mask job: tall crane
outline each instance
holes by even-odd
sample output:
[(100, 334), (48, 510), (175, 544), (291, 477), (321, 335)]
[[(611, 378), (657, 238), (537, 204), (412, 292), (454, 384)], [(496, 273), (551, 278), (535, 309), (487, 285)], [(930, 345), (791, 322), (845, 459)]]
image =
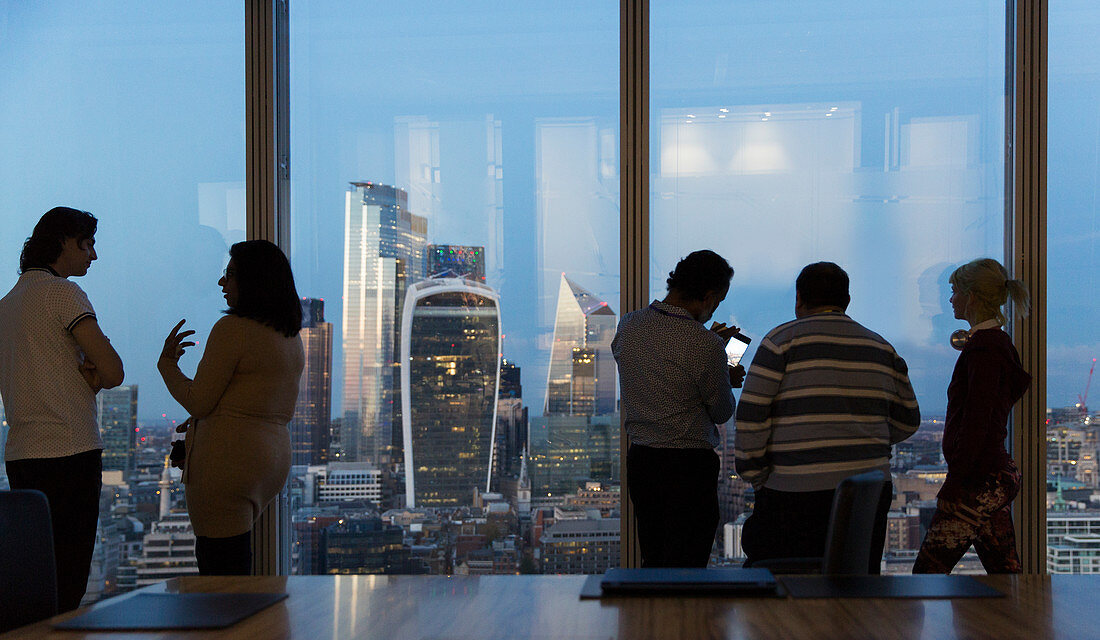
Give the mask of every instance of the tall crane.
[(1085, 389), (1083, 394), (1079, 394), (1078, 397), (1079, 401), (1077, 405), (1082, 415), (1088, 415), (1087, 403), (1087, 399), (1091, 382), (1096, 365), (1097, 359), (1093, 358)]

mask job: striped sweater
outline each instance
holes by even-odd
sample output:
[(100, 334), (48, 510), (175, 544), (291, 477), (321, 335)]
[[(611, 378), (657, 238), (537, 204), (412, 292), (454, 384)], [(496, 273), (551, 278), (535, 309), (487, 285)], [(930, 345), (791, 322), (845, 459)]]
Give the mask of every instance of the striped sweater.
[(762, 340), (746, 377), (736, 416), (735, 452), (737, 472), (757, 489), (764, 487), (780, 491), (799, 492), (835, 489), (841, 480), (851, 475), (877, 469), (889, 472), (890, 446), (913, 435), (919, 426), (919, 411), (905, 363), (888, 342), (842, 313), (826, 312), (800, 318), (777, 327)]

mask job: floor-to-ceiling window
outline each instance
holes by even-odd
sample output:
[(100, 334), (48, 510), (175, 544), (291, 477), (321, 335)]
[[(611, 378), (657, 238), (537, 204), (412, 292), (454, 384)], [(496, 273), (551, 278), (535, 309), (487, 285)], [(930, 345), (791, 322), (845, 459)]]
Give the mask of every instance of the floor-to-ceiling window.
[[(714, 318), (738, 326), (757, 343), (771, 328), (794, 318), (794, 281), (803, 265), (818, 261), (835, 261), (851, 275), (851, 317), (888, 339), (906, 361), (921, 408), (922, 426), (915, 436), (895, 447), (893, 459), (895, 497), (890, 514), (884, 572), (908, 572), (927, 525), (944, 472), (939, 446), (949, 377), (956, 354), (947, 341), (952, 330), (965, 326), (950, 313), (948, 275), (961, 263), (979, 257), (1003, 258), (1004, 215), (1005, 4), (985, 1), (901, 5), (866, 2), (654, 2), (651, 16), (650, 290), (654, 299), (664, 295), (666, 275), (680, 257), (704, 247), (724, 255), (735, 269), (731, 291)], [(752, 489), (736, 476), (732, 456), (734, 424), (724, 431), (723, 518), (733, 539), (753, 501)], [(719, 561), (740, 561), (735, 543), (732, 556)]]
[(1048, 356), (1047, 393), (1047, 571), (1051, 573), (1100, 573), (1100, 497), (1097, 461), (1100, 426), (1095, 408), (1100, 393), (1092, 383), (1095, 364), (1100, 355), (1100, 318), (1093, 309), (1096, 294), (1100, 289), (1100, 58), (1093, 41), (1100, 24), (1100, 8), (1089, 2), (1060, 0), (1050, 3), (1049, 35), (1047, 219), (1048, 248), (1047, 327)]
[(290, 6), (291, 251), (298, 287), (313, 320), (303, 334), (309, 356), (292, 433), (295, 450), (289, 492), (292, 573), (443, 573), (596, 572), (618, 564), (618, 427), (616, 371), (609, 347), (619, 313), (618, 8), (614, 3), (475, 2), (458, 4), (298, 1)]
[[(224, 305), (218, 282), (231, 243), (245, 239), (245, 172), (244, 7), (242, 3), (208, 2), (169, 3), (127, 2), (65, 2), (0, 4), (0, 229), (0, 289), (4, 294), (16, 283), (21, 245), (41, 215), (58, 204), (89, 211), (99, 219), (95, 247), (99, 257), (86, 276), (75, 280), (88, 294), (101, 327), (123, 359), (126, 373), (123, 386), (98, 393), (99, 420), (106, 447), (99, 528), (86, 602), (175, 575), (195, 573), (193, 541), (177, 470), (165, 476), (165, 458), (174, 423), (187, 417), (165, 390), (155, 367), (165, 334), (182, 318), (204, 338)], [(194, 372), (203, 339), (180, 363), (185, 371)]]
[[(291, 6), (292, 259), (309, 322), (303, 337), (309, 358), (294, 423), (295, 467), (289, 483), (292, 571), (594, 571), (617, 552), (617, 406), (606, 342), (619, 316), (618, 6), (612, 3), (553, 5), (490, 3), (450, 8), (426, 3), (360, 4), (295, 0)], [(651, 297), (662, 296), (664, 276), (680, 256), (705, 245), (727, 256), (737, 271), (730, 297), (717, 314), (757, 339), (792, 315), (794, 275), (810, 260), (835, 259), (853, 275), (853, 316), (892, 341), (908, 361), (926, 421), (919, 434), (895, 450), (895, 500), (886, 570), (905, 570), (920, 539), (942, 469), (937, 438), (952, 361), (946, 277), (952, 267), (977, 255), (1002, 256), (1005, 6), (996, 2), (937, 3), (887, 8), (870, 3), (653, 3), (651, 48)], [(188, 554), (179, 485), (173, 484), (163, 525), (159, 479), (172, 420), (183, 419), (152, 368), (163, 333), (182, 316), (204, 337), (222, 305), (215, 283), (229, 244), (244, 238), (244, 8), (231, 3), (174, 6), (113, 2), (90, 8), (78, 3), (6, 4), (0, 10), (0, 188), (6, 244), (0, 247), (0, 290), (12, 285), (20, 241), (43, 211), (58, 203), (89, 209), (100, 218), (100, 260), (82, 282), (128, 368), (126, 389), (104, 396), (101, 420), (115, 432), (135, 420), (135, 473), (113, 477), (97, 561), (133, 585), (143, 552)], [(1054, 461), (1051, 500), (1060, 509), (1089, 507), (1088, 432), (1066, 411), (1086, 391), (1091, 361), (1087, 308), (1089, 232), (1089, 117), (1089, 6), (1070, 3), (1051, 7), (1050, 397)], [(734, 525), (753, 499), (736, 477), (725, 478), (725, 517)], [(144, 544), (147, 534), (170, 534), (178, 526), (182, 542)]]

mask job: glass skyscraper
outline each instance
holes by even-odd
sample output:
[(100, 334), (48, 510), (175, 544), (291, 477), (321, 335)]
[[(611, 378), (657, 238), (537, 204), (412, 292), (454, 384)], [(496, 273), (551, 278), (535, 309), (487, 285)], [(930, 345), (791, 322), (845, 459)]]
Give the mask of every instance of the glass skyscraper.
[(616, 315), (608, 304), (562, 273), (558, 297), (544, 415), (530, 420), (530, 451), (532, 488), (537, 495), (560, 495), (572, 492), (589, 480), (618, 481), (619, 418), (616, 409), (616, 365), (610, 348), (616, 329)]
[(292, 465), (321, 465), (329, 462), (332, 362), (332, 345), (333, 329), (332, 324), (324, 320), (324, 301), (319, 299), (305, 298), (301, 300), (303, 313), (302, 329), (300, 334), (305, 356), (305, 364), (300, 378), (298, 398), (291, 426)]
[(380, 466), (401, 460), (401, 409), (399, 375), (401, 364), (396, 356), (400, 343), (402, 305), (408, 285), (424, 278), (427, 220), (408, 211), (406, 191), (391, 186), (367, 182), (353, 182), (346, 193), (342, 335), (344, 364), (344, 420), (340, 440), (346, 460), (371, 462)]
[(402, 360), (406, 365), (401, 371), (406, 479), (406, 504), (411, 507), (438, 507), (471, 505), (474, 489), (488, 490), (493, 448), (500, 366), (500, 311), (498, 294), (485, 284), (464, 278), (436, 277), (411, 285), (406, 296), (403, 324)]
[(129, 473), (134, 469), (134, 457), (136, 441), (138, 385), (125, 385), (99, 391), (96, 397), (98, 406), (98, 418), (104, 444), (102, 457), (103, 471), (117, 470)]
[(616, 315), (609, 306), (589, 291), (571, 280), (563, 273), (561, 277), (547, 385), (546, 415), (593, 415), (614, 413), (616, 406), (616, 365), (610, 349), (616, 328)]

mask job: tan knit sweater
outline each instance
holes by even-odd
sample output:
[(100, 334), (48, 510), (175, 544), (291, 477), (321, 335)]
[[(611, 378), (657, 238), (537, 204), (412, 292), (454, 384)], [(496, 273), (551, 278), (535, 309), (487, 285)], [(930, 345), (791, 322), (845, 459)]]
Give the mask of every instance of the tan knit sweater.
[(247, 533), (265, 506), (281, 491), (289, 472), (291, 453), (287, 424), (293, 416), (305, 357), (299, 336), (290, 338), (254, 320), (228, 315), (217, 322), (212, 329), (193, 381), (175, 366), (161, 362), (160, 371), (170, 393), (188, 412), (194, 421), (186, 436), (187, 455), (183, 479), (191, 521), (196, 535), (221, 538)]

